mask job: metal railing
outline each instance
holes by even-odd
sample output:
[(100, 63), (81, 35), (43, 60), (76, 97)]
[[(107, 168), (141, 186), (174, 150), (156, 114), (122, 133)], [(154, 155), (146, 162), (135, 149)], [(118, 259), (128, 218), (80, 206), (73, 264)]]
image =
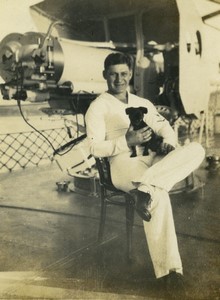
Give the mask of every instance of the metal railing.
[(49, 142), (39, 133), (35, 131), (12, 133), (0, 134), (0, 173), (14, 170), (18, 169), (22, 169), (31, 166), (37, 166), (44, 163), (47, 163), (53, 159), (53, 153), (54, 149), (51, 147), (50, 142), (54, 148), (58, 148), (64, 143), (69, 142), (69, 137), (66, 128), (63, 128), (50, 129), (44, 130), (40, 130), (43, 134), (49, 141)]

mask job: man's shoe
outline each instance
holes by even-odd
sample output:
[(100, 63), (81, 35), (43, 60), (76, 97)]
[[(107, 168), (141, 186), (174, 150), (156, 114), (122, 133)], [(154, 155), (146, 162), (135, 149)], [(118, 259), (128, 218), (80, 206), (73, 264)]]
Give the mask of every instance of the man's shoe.
[(151, 215), (149, 211), (149, 209), (152, 199), (151, 201), (151, 197), (149, 193), (145, 193), (141, 191), (137, 190), (136, 191), (136, 206), (135, 204), (136, 211), (141, 218), (145, 221), (149, 222), (151, 219)]
[(164, 276), (164, 281), (166, 290), (168, 295), (170, 299), (182, 300), (186, 299), (186, 292), (185, 288), (184, 279), (183, 275), (174, 271), (173, 271), (168, 274), (169, 275)]

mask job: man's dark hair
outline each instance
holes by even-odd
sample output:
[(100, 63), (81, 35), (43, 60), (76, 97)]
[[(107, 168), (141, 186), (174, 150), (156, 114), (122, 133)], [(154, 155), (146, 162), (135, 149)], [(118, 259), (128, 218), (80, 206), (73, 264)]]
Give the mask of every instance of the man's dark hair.
[(104, 62), (104, 67), (106, 71), (111, 65), (124, 64), (125, 64), (130, 68), (128, 69), (132, 69), (133, 61), (130, 55), (129, 55), (122, 53), (110, 53), (106, 58)]

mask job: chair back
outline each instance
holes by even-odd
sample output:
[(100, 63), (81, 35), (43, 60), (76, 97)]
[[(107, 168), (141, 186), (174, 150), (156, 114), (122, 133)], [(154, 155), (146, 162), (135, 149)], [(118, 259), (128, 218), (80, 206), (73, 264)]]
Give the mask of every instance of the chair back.
[(107, 189), (113, 191), (117, 191), (117, 190), (114, 186), (112, 182), (110, 169), (110, 165), (107, 157), (103, 157), (105, 158), (95, 158), (97, 169), (99, 174), (99, 178), (100, 184), (106, 188)]

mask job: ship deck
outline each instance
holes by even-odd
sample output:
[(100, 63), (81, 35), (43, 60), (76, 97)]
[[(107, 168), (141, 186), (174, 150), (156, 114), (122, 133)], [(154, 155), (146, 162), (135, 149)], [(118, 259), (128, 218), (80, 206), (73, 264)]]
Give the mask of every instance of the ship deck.
[[(62, 173), (55, 162), (48, 165), (22, 170), (0, 175), (1, 186), (0, 207), (0, 237), (1, 241), (0, 264), (0, 299), (129, 299), (165, 299), (164, 291), (160, 289), (154, 275), (143, 229), (143, 224), (139, 217), (135, 215), (135, 221), (133, 239), (133, 262), (129, 265), (126, 259), (125, 213), (123, 208), (108, 207), (107, 220), (105, 238), (102, 244), (97, 244), (97, 232), (99, 223), (100, 207), (100, 198), (93, 194), (68, 191), (64, 192), (57, 192), (56, 181), (71, 180), (66, 174)], [(220, 192), (219, 177), (219, 171), (209, 171), (205, 160), (196, 173), (204, 184), (203, 189), (171, 195), (171, 199), (179, 246), (184, 268), (184, 272), (189, 299), (219, 299), (220, 295), (219, 286), (220, 279), (219, 272), (219, 245), (220, 241), (219, 220), (219, 196)], [(219, 147), (220, 139), (217, 135), (215, 149)]]

